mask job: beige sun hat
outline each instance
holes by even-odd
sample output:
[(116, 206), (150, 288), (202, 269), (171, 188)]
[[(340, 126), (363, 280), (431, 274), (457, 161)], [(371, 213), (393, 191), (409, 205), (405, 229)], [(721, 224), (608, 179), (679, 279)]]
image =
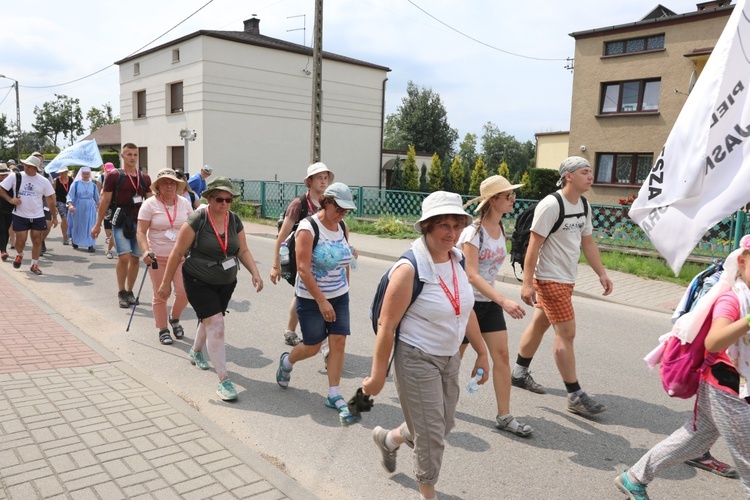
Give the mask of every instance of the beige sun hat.
[(39, 158), (33, 155), (32, 155), (27, 158), (27, 159), (20, 161), (21, 164), (25, 166), (31, 166), (36, 167), (37, 171), (41, 172), (42, 168), (41, 169), (42, 162)]
[(496, 195), (507, 191), (511, 191), (523, 186), (525, 184), (516, 184), (512, 185), (505, 177), (498, 175), (494, 175), (483, 180), (480, 186), (480, 196), (471, 200), (463, 205), (464, 209), (477, 201), (481, 201), (474, 210), (475, 213), (480, 211), (481, 207), (491, 198)]
[(154, 181), (152, 180), (151, 189), (154, 194), (158, 193), (158, 188), (159, 182), (165, 179), (169, 179), (175, 181), (177, 184), (177, 191), (179, 192), (186, 184), (185, 180), (177, 177), (176, 172), (172, 169), (168, 168), (164, 168), (158, 172)]
[(432, 217), (443, 215), (465, 216), (465, 226), (471, 224), (472, 220), (471, 216), (464, 211), (461, 204), (462, 200), (460, 194), (443, 191), (435, 191), (426, 197), (422, 203), (422, 217), (413, 225), (416, 231), (422, 234), (422, 222)]

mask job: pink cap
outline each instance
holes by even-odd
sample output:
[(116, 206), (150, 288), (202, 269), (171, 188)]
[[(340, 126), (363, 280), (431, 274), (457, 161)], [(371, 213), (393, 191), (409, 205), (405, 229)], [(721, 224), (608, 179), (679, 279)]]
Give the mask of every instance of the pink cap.
[(104, 164), (104, 169), (106, 172), (110, 172), (116, 169), (115, 168), (114, 163), (108, 162)]

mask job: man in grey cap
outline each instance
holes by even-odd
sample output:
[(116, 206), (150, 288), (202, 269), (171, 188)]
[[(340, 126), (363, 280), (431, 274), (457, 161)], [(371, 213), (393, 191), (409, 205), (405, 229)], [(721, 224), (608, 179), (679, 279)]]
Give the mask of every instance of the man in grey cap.
[(206, 179), (212, 175), (213, 169), (208, 165), (204, 165), (200, 171), (189, 178), (188, 184), (195, 193), (200, 198), (207, 185)]
[[(555, 333), (554, 357), (568, 394), (568, 411), (587, 417), (606, 411), (606, 407), (589, 396), (582, 390), (577, 378), (574, 349), (575, 321), (572, 299), (579, 257), (582, 249), (589, 264), (599, 277), (605, 295), (612, 293), (613, 283), (608, 277), (592, 234), (591, 214), (587, 202), (581, 195), (589, 190), (593, 181), (593, 172), (586, 158), (572, 156), (562, 162), (559, 169), (560, 177), (558, 181), (560, 199), (550, 194), (540, 201), (534, 212), (528, 248), (524, 263), (524, 278), (521, 292), (522, 300), (530, 306), (535, 306), (532, 320), (521, 337), (517, 360), (511, 376), (511, 385), (544, 394), (544, 388), (533, 380), (529, 371), (531, 361), (539, 346), (546, 331), (552, 325)], [(563, 214), (562, 223), (557, 231), (551, 232), (558, 219), (562, 208)]]

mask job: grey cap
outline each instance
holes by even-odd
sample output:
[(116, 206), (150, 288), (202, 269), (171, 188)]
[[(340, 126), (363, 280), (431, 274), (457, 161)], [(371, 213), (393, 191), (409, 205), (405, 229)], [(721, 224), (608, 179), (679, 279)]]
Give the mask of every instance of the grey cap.
[(332, 197), (338, 206), (344, 209), (352, 210), (356, 210), (356, 206), (354, 203), (350, 188), (346, 185), (340, 182), (336, 182), (328, 186), (323, 195), (325, 197)]

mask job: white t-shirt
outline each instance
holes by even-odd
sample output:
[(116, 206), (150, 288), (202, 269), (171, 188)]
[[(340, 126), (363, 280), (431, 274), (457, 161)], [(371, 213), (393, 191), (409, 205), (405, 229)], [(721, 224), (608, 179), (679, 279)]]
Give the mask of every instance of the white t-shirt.
[[(495, 278), (505, 259), (507, 254), (506, 243), (505, 236), (501, 230), (499, 239), (492, 238), (483, 226), (480, 228), (481, 233), (477, 231), (477, 222), (465, 228), (459, 238), (457, 247), (461, 248), (464, 243), (469, 243), (477, 248), (479, 260), (478, 271), (479, 275), (492, 287), (494, 288)], [(474, 295), (475, 301), (482, 302), (490, 302), (491, 300), (480, 293), (477, 289), (472, 287), (474, 291)]]
[[(346, 270), (352, 258), (351, 252), (343, 230), (337, 225), (336, 231), (330, 231), (320, 222), (317, 214), (311, 217), (319, 230), (319, 239), (312, 253), (311, 266), (311, 272), (325, 298), (335, 298), (348, 292), (349, 286), (346, 274)], [(298, 274), (295, 287), (297, 296), (309, 299), (314, 299), (307, 289)], [(301, 231), (308, 231), (314, 236), (313, 228), (308, 221), (303, 219), (299, 224), (295, 237)]]
[(592, 234), (591, 210), (589, 206), (587, 218), (583, 218), (584, 205), (581, 199), (575, 205), (568, 202), (562, 192), (558, 191), (562, 197), (565, 214), (582, 214), (577, 217), (569, 217), (564, 219), (559, 229), (550, 235), (549, 233), (559, 216), (559, 204), (553, 195), (549, 195), (540, 201), (534, 213), (531, 230), (536, 233), (547, 238), (541, 248), (534, 275), (538, 279), (570, 284), (575, 283), (580, 252), (581, 238)]
[[(401, 321), (399, 339), (408, 344), (418, 348), (428, 354), (438, 356), (451, 356), (456, 354), (464, 337), (469, 318), (474, 304), (472, 289), (464, 270), (459, 263), (453, 260), (453, 267), (451, 261), (435, 264), (436, 271), (443, 280), (451, 294), (454, 295), (453, 276), (453, 268), (456, 271), (459, 289), (460, 316), (455, 315), (455, 310), (444, 290), (439, 284), (425, 282), (421, 292), (415, 301), (407, 310)], [(396, 263), (393, 269), (403, 264), (411, 266), (409, 260), (403, 259)]]
[(44, 217), (44, 206), (43, 201), (44, 197), (54, 195), (55, 192), (49, 180), (39, 173), (33, 176), (28, 176), (25, 172), (21, 172), (21, 184), (19, 193), (15, 193), (16, 179), (16, 174), (8, 175), (0, 184), (0, 186), (9, 191), (13, 189), (13, 196), (21, 199), (21, 204), (15, 207), (13, 214), (23, 218), (31, 219)]

